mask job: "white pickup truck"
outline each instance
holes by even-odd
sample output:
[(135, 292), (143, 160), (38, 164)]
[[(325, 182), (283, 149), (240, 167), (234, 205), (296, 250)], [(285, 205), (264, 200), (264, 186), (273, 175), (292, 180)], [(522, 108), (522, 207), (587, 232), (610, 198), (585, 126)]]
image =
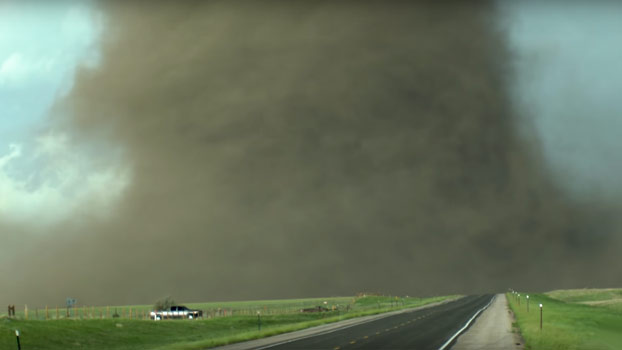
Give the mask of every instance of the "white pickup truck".
[(150, 318), (154, 320), (171, 319), (195, 319), (203, 316), (201, 310), (193, 310), (189, 309), (184, 306), (171, 306), (169, 310), (158, 310), (150, 312)]

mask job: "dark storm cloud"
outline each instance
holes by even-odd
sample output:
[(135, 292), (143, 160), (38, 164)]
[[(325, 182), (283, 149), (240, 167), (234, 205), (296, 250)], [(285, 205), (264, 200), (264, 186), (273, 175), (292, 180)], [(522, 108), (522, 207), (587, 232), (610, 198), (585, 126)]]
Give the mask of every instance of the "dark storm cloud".
[[(14, 264), (31, 288), (23, 297), (57, 299), (70, 295), (98, 303), (148, 302), (167, 293), (186, 300), (234, 299), (349, 294), (366, 289), (397, 294), (440, 294), (503, 290), (509, 286), (542, 289), (575, 285), (620, 282), (605, 272), (580, 275), (613, 256), (609, 207), (598, 211), (579, 203), (569, 203), (554, 186), (540, 161), (537, 144), (525, 144), (513, 130), (518, 119), (506, 96), (509, 57), (490, 2), (451, 3), (350, 1), (263, 2), (251, 1), (170, 2), (101, 2), (107, 20), (99, 68), (80, 70), (71, 94), (56, 107), (57, 120), (82, 138), (99, 137), (124, 149), (126, 163), (134, 170), (131, 184), (112, 219), (69, 225), (35, 243), (25, 264)], [(16, 296), (23, 288), (11, 286), (9, 295)]]

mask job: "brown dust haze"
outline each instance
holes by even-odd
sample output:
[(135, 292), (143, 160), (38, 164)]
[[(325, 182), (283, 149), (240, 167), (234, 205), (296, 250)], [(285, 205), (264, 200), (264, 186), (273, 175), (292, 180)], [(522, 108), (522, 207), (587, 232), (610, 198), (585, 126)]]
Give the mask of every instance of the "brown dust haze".
[(83, 144), (96, 139), (122, 151), (124, 164), (132, 170), (132, 180), (111, 217), (95, 219), (86, 211), (38, 236), (23, 227), (2, 227), (23, 237), (5, 242), (17, 253), (2, 267), (2, 298), (14, 303), (61, 302), (70, 295), (85, 303), (149, 303), (167, 294), (183, 301), (349, 295), (362, 291), (417, 295), (502, 291), (509, 287), (534, 290), (619, 284), (618, 227), (609, 207), (570, 201), (550, 176), (533, 138), (518, 135), (516, 125), (526, 123), (508, 96), (511, 57), (492, 2), (463, 2), (341, 1), (260, 1), (99, 2), (105, 21), (101, 42), (101, 61), (96, 68), (80, 68), (70, 94), (55, 105), (51, 125), (67, 129)]

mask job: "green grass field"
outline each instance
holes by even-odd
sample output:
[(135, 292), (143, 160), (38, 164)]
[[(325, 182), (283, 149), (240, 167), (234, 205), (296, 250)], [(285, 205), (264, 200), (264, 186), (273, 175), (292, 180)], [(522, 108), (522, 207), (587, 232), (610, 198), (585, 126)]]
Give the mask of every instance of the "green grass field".
[[(575, 350), (584, 349), (615, 350), (622, 349), (622, 313), (614, 309), (585, 304), (586, 301), (600, 301), (619, 297), (611, 290), (582, 290), (578, 291), (555, 291), (544, 294), (530, 294), (529, 311), (528, 313), (525, 294), (521, 293), (520, 307), (515, 295), (508, 293), (507, 298), (510, 305), (516, 316), (518, 326), (525, 340), (526, 349), (533, 350)], [(543, 306), (543, 327), (540, 331), (540, 312), (538, 306), (541, 302)]]
[[(254, 301), (216, 303), (185, 304), (190, 307), (215, 311), (209, 319), (195, 320), (172, 320), (154, 321), (133, 318), (129, 320), (129, 309), (135, 310), (150, 309), (146, 306), (132, 306), (116, 307), (118, 313), (126, 317), (100, 319), (99, 317), (91, 318), (89, 310), (98, 310), (98, 308), (81, 308), (86, 311), (85, 318), (71, 319), (64, 318), (44, 320), (43, 312), (39, 309), (39, 319), (33, 319), (31, 309), (27, 321), (23, 312), (18, 313), (18, 319), (0, 318), (0, 349), (16, 349), (15, 329), (20, 329), (22, 349), (195, 349), (199, 349), (283, 333), (345, 319), (423, 305), (444, 300), (455, 296), (427, 298), (401, 298), (377, 296), (356, 297)], [(300, 313), (300, 308), (324, 305), (331, 309), (334, 304), (336, 311), (318, 313)], [(261, 331), (258, 331), (257, 310), (261, 313)], [(228, 310), (227, 317), (217, 309)]]
[(622, 289), (575, 289), (571, 290), (558, 290), (546, 293), (550, 297), (567, 302), (574, 303), (579, 303), (592, 306), (608, 308), (615, 311), (622, 312)]

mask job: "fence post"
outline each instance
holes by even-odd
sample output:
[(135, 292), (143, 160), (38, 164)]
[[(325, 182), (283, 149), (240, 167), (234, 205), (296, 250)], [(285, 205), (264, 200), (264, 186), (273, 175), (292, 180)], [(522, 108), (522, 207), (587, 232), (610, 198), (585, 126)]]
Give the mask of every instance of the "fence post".
[(106, 314), (105, 318), (109, 318), (109, 306), (106, 306)]
[(58, 321), (59, 317), (59, 309), (57, 304), (56, 306), (56, 318)]
[(129, 318), (131, 321), (132, 317), (132, 309), (130, 306), (129, 313)]
[(28, 320), (28, 308), (26, 304), (24, 307), (25, 319)]
[(45, 310), (46, 316), (46, 320), (50, 319), (49, 318), (48, 305), (46, 305)]

